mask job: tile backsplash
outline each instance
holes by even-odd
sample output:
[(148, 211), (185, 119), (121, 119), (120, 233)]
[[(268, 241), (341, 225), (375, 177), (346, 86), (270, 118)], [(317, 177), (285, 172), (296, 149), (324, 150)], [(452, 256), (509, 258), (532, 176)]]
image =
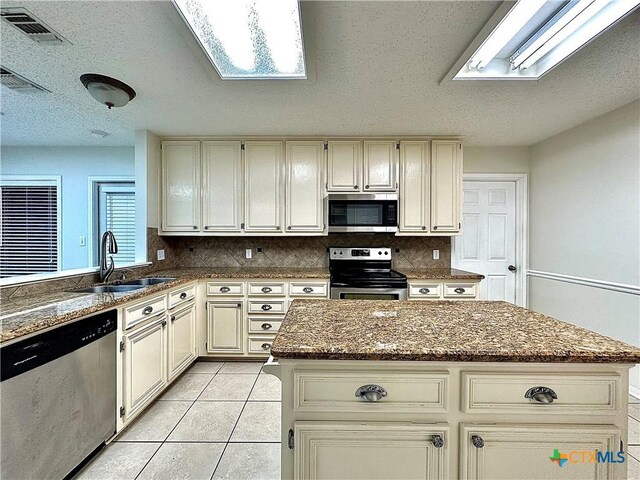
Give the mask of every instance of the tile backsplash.
[[(393, 266), (398, 269), (407, 268), (449, 268), (451, 264), (451, 237), (400, 237), (390, 234), (333, 234), (321, 237), (181, 237), (159, 236), (156, 229), (148, 229), (148, 243), (149, 257), (155, 264), (156, 268), (171, 268), (177, 266), (182, 268), (199, 267), (270, 267), (274, 268), (281, 267), (316, 268), (328, 267), (328, 248), (335, 246), (368, 247), (392, 247)], [(165, 249), (166, 261), (155, 262), (157, 249)], [(245, 249), (253, 249), (253, 258), (249, 259), (245, 258)], [(440, 258), (433, 261), (432, 250), (440, 249)]]

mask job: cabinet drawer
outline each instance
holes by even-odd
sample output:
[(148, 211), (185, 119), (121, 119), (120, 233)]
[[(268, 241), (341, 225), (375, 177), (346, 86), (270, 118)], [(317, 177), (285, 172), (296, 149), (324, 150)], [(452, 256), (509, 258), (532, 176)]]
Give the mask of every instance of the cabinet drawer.
[(228, 282), (224, 283), (220, 282), (207, 282), (207, 295), (216, 296), (240, 296), (244, 295), (244, 282)]
[(428, 298), (439, 299), (442, 294), (442, 284), (438, 283), (411, 283), (409, 286), (409, 297), (413, 299)]
[(290, 296), (309, 297), (327, 297), (327, 284), (325, 283), (294, 282), (290, 282)]
[[(339, 412), (376, 413), (385, 412), (445, 412), (447, 408), (448, 386), (448, 373), (388, 372), (335, 372), (313, 371), (294, 371), (294, 408), (299, 411), (318, 412), (334, 411)], [(377, 401), (366, 401), (355, 395), (361, 387), (375, 388), (382, 387), (387, 394)]]
[[(462, 410), (471, 413), (498, 413), (583, 414), (587, 415), (602, 414), (615, 414), (619, 408), (620, 400), (620, 379), (618, 375), (559, 374), (511, 373), (499, 374), (462, 372)], [(538, 400), (534, 398), (538, 387), (551, 390), (537, 396)], [(545, 397), (552, 400), (551, 403), (544, 403)]]
[(185, 303), (195, 297), (196, 293), (196, 287), (194, 284), (184, 288), (169, 293), (169, 309), (173, 309), (175, 307)]
[(264, 334), (269, 333), (275, 333), (278, 331), (283, 320), (283, 317), (267, 316), (261, 317), (253, 316), (249, 318), (249, 333), (260, 333)]
[(284, 300), (273, 300), (269, 299), (269, 300), (260, 301), (254, 300), (249, 301), (249, 313), (254, 313), (263, 314), (270, 313), (277, 314), (282, 314), (286, 312), (286, 304)]
[(267, 283), (259, 282), (250, 282), (248, 288), (249, 295), (254, 296), (283, 296), (286, 294), (285, 283), (283, 282), (279, 282), (275, 283), (271, 282)]
[(162, 294), (162, 295), (148, 299), (143, 302), (125, 308), (124, 317), (124, 328), (129, 329), (136, 325), (160, 314), (166, 311), (166, 295)]
[(475, 298), (477, 294), (477, 283), (444, 283), (444, 298)]
[(275, 336), (249, 336), (248, 341), (248, 353), (253, 354), (262, 354), (269, 355)]

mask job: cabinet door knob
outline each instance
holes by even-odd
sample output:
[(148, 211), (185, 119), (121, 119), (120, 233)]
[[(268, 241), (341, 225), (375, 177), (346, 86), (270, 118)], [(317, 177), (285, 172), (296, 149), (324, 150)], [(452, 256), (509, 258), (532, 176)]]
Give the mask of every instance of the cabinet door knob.
[(422, 230), (426, 230), (426, 226), (422, 226), (421, 228)]
[(369, 185), (367, 185), (366, 184), (365, 189), (369, 189)]
[(462, 294), (465, 293), (466, 290), (464, 288), (460, 287), (459, 287), (455, 289), (454, 288), (454, 292), (458, 294)]
[(174, 322), (175, 322), (176, 318), (176, 316), (174, 315), (171, 316), (171, 321)]
[(367, 402), (376, 402), (380, 400), (388, 395), (387, 391), (381, 386), (373, 384), (367, 384), (369, 385), (364, 385), (358, 388), (355, 393), (355, 396)]
[(161, 324), (164, 328), (167, 324), (167, 321), (165, 320), (164, 321), (163, 320)]
[(186, 292), (182, 292), (180, 295), (180, 299), (185, 299), (187, 297), (187, 293)]
[(432, 230), (436, 230), (439, 228), (436, 226), (431, 227), (434, 229)]
[(261, 326), (262, 329), (264, 330), (268, 330), (272, 328), (272, 325), (269, 323), (263, 323)]
[(293, 228), (290, 226), (288, 226), (287, 229), (290, 230)]
[(267, 343), (263, 343), (261, 346), (262, 349), (265, 350), (270, 350), (271, 346), (271, 344)]
[(419, 293), (424, 294), (428, 294), (430, 290), (428, 289), (430, 288), (420, 288), (419, 291)]
[(210, 228), (208, 226), (204, 226), (204, 229), (207, 230)]
[(309, 287), (304, 287), (303, 290), (304, 293), (312, 293), (314, 291), (313, 288)]
[(474, 447), (479, 448), (483, 448), (484, 446), (484, 441), (482, 437), (477, 435), (472, 435), (471, 440)]
[(359, 188), (358, 185), (353, 185), (355, 186), (352, 188), (357, 189)]
[(434, 435), (432, 439), (432, 442), (435, 448), (442, 448), (444, 444), (444, 441), (442, 436), (440, 435)]
[(546, 387), (540, 386), (530, 388), (525, 394), (525, 397), (538, 403), (545, 404), (550, 404), (558, 398), (556, 393), (553, 389)]
[(279, 225), (277, 227), (276, 225), (276, 230), (280, 231), (279, 230), (281, 229)]
[(272, 288), (265, 286), (266, 287), (262, 287), (261, 291), (264, 293), (270, 293), (272, 290)]
[(267, 311), (271, 310), (272, 308), (272, 306), (268, 304), (263, 304), (261, 307), (262, 310)]
[(153, 308), (152, 306), (148, 306), (144, 308), (142, 312), (143, 315), (148, 315), (152, 313), (153, 312)]
[(224, 286), (219, 289), (221, 293), (226, 293), (230, 291), (230, 287)]
[(241, 303), (237, 303), (237, 308), (241, 308), (242, 306), (242, 304)]
[(508, 270), (512, 272), (516, 272), (517, 270), (516, 266), (512, 265), (509, 265), (508, 268)]
[(197, 230), (198, 227), (197, 226), (193, 226), (193, 229), (196, 230)]

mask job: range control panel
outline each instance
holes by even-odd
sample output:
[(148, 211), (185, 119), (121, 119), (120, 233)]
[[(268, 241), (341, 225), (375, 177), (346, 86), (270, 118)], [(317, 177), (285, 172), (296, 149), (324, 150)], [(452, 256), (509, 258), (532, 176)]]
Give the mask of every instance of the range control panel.
[(362, 248), (340, 247), (332, 247), (330, 250), (330, 260), (391, 260), (391, 249), (383, 247), (373, 248)]

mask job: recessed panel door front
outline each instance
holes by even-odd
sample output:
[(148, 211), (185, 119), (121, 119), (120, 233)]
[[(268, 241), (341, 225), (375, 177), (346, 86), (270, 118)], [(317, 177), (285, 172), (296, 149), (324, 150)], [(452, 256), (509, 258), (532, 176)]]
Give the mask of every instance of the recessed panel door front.
[(279, 233), (283, 231), (283, 204), (284, 198), (283, 165), (283, 143), (279, 141), (255, 141), (245, 143), (245, 232), (262, 232)]

